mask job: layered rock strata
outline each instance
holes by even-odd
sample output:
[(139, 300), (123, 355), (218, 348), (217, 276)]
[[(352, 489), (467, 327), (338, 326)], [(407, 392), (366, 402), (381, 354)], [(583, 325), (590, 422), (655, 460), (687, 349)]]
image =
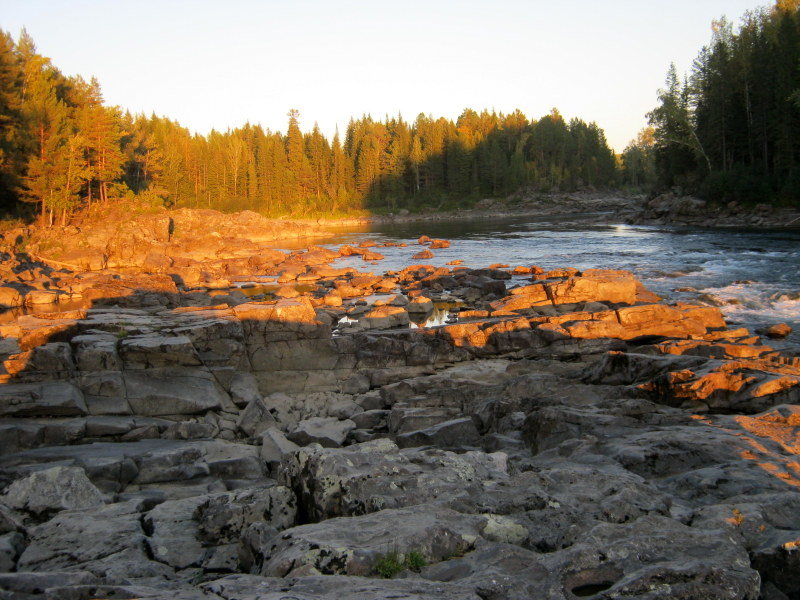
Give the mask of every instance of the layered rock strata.
[[(564, 269), (547, 272), (528, 266), (478, 269), (413, 266), (396, 273), (368, 275), (330, 265), (354, 248), (276, 254), (253, 270), (282, 284), (255, 301), (232, 287), (192, 286), (172, 268), (148, 274), (58, 272), (41, 265), (16, 270), (56, 283), (41, 288), (86, 306), (15, 316), (0, 326), (3, 373), (0, 388), (0, 597), (277, 599), (387, 598), (519, 599), (524, 598), (793, 598), (800, 594), (796, 573), (800, 548), (800, 408), (800, 361), (770, 348), (744, 329), (728, 329), (716, 307), (663, 303), (626, 271)], [(452, 308), (451, 323), (427, 327), (426, 317), (445, 301)], [(19, 277), (3, 288), (18, 290)]]

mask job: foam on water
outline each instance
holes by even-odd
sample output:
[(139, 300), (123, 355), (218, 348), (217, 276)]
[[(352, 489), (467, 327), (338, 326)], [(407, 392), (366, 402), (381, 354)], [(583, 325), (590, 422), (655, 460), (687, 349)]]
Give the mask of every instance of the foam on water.
[[(646, 286), (668, 300), (692, 300), (705, 293), (720, 299), (721, 308), (728, 318), (752, 329), (771, 323), (786, 322), (800, 331), (800, 309), (796, 295), (800, 290), (800, 231), (693, 228), (656, 226), (602, 225), (554, 217), (537, 219), (528, 217), (444, 222), (422, 222), (374, 225), (370, 231), (341, 231), (332, 239), (315, 242), (333, 248), (369, 238), (379, 244), (386, 242), (406, 242), (407, 247), (373, 248), (387, 258), (376, 264), (365, 263), (358, 257), (342, 258), (335, 266), (351, 266), (361, 271), (399, 270), (410, 264), (423, 263), (438, 267), (457, 259), (467, 268), (480, 268), (495, 263), (530, 266), (537, 265), (547, 270), (561, 267), (626, 269), (636, 274)], [(451, 248), (435, 250), (433, 259), (414, 261), (411, 256), (423, 248), (415, 242), (422, 235), (452, 240)], [(675, 291), (691, 288), (697, 291)]]

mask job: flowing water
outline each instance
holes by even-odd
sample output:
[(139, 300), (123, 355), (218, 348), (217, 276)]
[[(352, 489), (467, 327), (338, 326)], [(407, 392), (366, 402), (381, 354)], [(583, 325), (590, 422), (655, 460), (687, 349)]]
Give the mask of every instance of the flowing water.
[[(310, 242), (330, 247), (370, 240), (380, 244), (388, 242), (407, 243), (407, 247), (370, 248), (386, 256), (384, 261), (366, 264), (358, 256), (337, 260), (334, 266), (351, 266), (363, 271), (398, 270), (410, 264), (420, 263), (441, 266), (452, 260), (463, 260), (463, 266), (474, 268), (499, 263), (511, 265), (537, 265), (547, 270), (558, 267), (627, 269), (635, 273), (647, 287), (669, 300), (687, 300), (699, 298), (719, 305), (731, 325), (740, 324), (753, 328), (784, 321), (796, 329), (789, 341), (800, 344), (800, 230), (761, 230), (596, 224), (589, 218), (540, 218), (522, 216), (513, 218), (371, 225), (367, 228), (338, 230), (332, 238)], [(451, 248), (434, 250), (434, 258), (418, 261), (411, 256), (422, 249), (415, 241), (422, 234), (452, 241)]]

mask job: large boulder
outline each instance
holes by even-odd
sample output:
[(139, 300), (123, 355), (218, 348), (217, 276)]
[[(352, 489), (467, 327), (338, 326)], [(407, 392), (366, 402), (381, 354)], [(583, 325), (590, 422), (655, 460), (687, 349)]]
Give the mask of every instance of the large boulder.
[(296, 513), (296, 505), (293, 493), (282, 485), (215, 494), (195, 496), (161, 503), (146, 514), (143, 521), (145, 527), (150, 533), (147, 542), (155, 559), (177, 569), (202, 566), (210, 570), (231, 572), (239, 570), (238, 559), (238, 547), (242, 534), (254, 523), (266, 524), (280, 531), (294, 524)]
[(86, 415), (88, 411), (83, 395), (77, 387), (67, 382), (52, 381), (54, 382), (14, 384), (4, 384), (0, 390), (0, 417), (18, 417), (41, 416), (47, 417), (60, 416), (75, 416)]
[(0, 497), (0, 501), (12, 508), (30, 513), (37, 516), (44, 516), (58, 511), (93, 508), (104, 504), (103, 496), (87, 477), (82, 468), (57, 466), (37, 471), (13, 482)]
[(450, 500), (461, 497), (480, 487), (481, 482), (504, 481), (508, 476), (497, 464), (493, 456), (478, 452), (458, 454), (437, 449), (420, 450), (416, 449), (400, 450), (395, 443), (387, 439), (378, 439), (340, 449), (310, 446), (291, 453), (285, 459), (279, 471), (279, 479), (294, 490), (305, 514), (312, 520), (320, 520), (332, 517), (358, 515), (390, 508), (399, 508), (438, 500)]
[(145, 534), (141, 527), (139, 508), (135, 502), (125, 502), (88, 510), (64, 511), (45, 523), (28, 529), (28, 545), (18, 560), (17, 570), (23, 571), (48, 572), (62, 570), (89, 570), (98, 575), (109, 577), (164, 577), (171, 573), (165, 566), (151, 561), (145, 550)]

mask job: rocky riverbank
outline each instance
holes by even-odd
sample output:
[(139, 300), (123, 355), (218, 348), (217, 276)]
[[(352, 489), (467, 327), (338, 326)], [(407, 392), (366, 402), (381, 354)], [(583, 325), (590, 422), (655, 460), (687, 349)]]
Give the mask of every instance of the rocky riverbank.
[(717, 307), (663, 303), (626, 271), (561, 269), (545, 272), (533, 265), (437, 268), (421, 265), (369, 275), (335, 265), (340, 256), (358, 256), (379, 266), (383, 254), (430, 252), (447, 241), (422, 238), (416, 247), (362, 245), (279, 253), (252, 242), (219, 246), (212, 256), (181, 257), (147, 248), (123, 256), (139, 268), (82, 272), (6, 248), (0, 301), (14, 308), (0, 327), (0, 598), (205, 598), (217, 600), (360, 599), (686, 598), (779, 599), (800, 596), (797, 571), (800, 554), (800, 358), (775, 350), (745, 329), (728, 329)]
[(626, 222), (630, 224), (642, 224), (712, 227), (796, 228), (800, 228), (800, 209), (787, 207), (778, 207), (768, 204), (758, 204), (754, 206), (745, 206), (734, 201), (724, 204), (714, 204), (698, 198), (671, 193), (666, 193), (649, 199), (643, 202), (635, 213), (627, 215)]
[(329, 234), (314, 223), (277, 219), (269, 219), (250, 211), (228, 214), (213, 210), (191, 209), (166, 210), (162, 209), (145, 210), (127, 201), (106, 204), (84, 212), (71, 225), (47, 228), (35, 226), (17, 228), (2, 233), (0, 246), (9, 253), (23, 252), (26, 256), (55, 268), (65, 268), (74, 272), (110, 269), (131, 269), (137, 272), (162, 268), (202, 270), (205, 265), (221, 259), (257, 257), (270, 251), (277, 241), (321, 237)]
[(407, 210), (400, 210), (388, 214), (332, 219), (319, 219), (314, 222), (327, 228), (348, 227), (378, 223), (398, 223), (435, 221), (452, 221), (491, 218), (508, 218), (521, 216), (579, 218), (583, 221), (619, 223), (637, 213), (645, 199), (643, 196), (611, 192), (596, 192), (580, 191), (569, 193), (538, 193), (522, 190), (506, 198), (498, 199), (489, 198), (478, 201), (473, 207), (451, 211), (431, 210), (418, 213), (411, 213)]

